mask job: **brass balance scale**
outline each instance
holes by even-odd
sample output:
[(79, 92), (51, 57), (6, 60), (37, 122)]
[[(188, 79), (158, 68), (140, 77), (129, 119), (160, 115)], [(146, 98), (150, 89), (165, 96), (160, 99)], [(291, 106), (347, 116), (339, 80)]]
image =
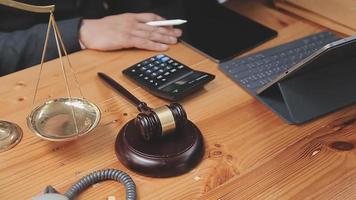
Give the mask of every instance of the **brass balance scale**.
[[(50, 14), (45, 42), (43, 50), (39, 72), (33, 99), (33, 104), (35, 104), (39, 84), (43, 68), (44, 60), (51, 28), (53, 29), (55, 39), (59, 56), (60, 64), (66, 87), (68, 97), (59, 98), (48, 100), (41, 105), (36, 107), (27, 118), (27, 124), (31, 131), (41, 138), (52, 141), (66, 141), (73, 140), (90, 132), (96, 127), (100, 120), (100, 111), (98, 107), (83, 97), (80, 87), (68, 56), (59, 30), (53, 14), (55, 9), (55, 5), (43, 6), (35, 6), (10, 0), (0, 0), (0, 4), (14, 8), (20, 9), (26, 11), (38, 13), (48, 13)], [(14, 123), (6, 121), (0, 121), (0, 152), (5, 151), (10, 149), (20, 142), (23, 133), (20, 127)], [(68, 84), (67, 71), (64, 64), (63, 57), (63, 52), (66, 57), (70, 72), (74, 75), (75, 81), (82, 97), (72, 97), (71, 91)]]

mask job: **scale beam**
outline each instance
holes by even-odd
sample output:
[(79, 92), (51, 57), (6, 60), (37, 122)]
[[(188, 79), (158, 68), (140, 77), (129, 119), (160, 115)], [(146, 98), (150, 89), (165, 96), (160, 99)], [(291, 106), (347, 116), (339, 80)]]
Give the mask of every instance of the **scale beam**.
[(41, 13), (53, 13), (55, 9), (55, 5), (41, 6), (37, 6), (23, 3), (11, 0), (0, 0), (0, 4), (3, 5), (14, 8), (19, 9), (30, 12)]

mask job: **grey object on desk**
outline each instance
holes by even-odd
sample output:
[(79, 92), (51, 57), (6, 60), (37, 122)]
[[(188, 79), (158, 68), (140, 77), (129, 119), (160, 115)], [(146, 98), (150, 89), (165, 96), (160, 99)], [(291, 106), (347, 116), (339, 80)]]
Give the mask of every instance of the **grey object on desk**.
[(49, 193), (45, 194), (32, 198), (32, 200), (70, 200), (65, 196), (60, 194), (52, 193)]
[[(356, 58), (356, 36), (354, 36), (335, 41), (338, 37), (328, 32), (324, 32), (289, 43), (248, 56), (221, 64), (220, 68), (236, 82), (259, 100), (270, 108), (281, 117), (289, 123), (294, 124), (300, 124), (316, 118), (356, 102), (356, 94), (354, 87), (356, 84)], [(250, 60), (262, 63), (259, 69), (253, 68), (248, 76), (257, 78), (257, 84), (249, 83), (245, 82), (245, 78), (241, 77), (244, 73), (239, 70), (249, 65)], [(267, 60), (278, 65), (270, 67), (273, 69), (281, 69), (272, 77), (254, 75), (262, 71), (266, 71), (269, 63), (264, 63)], [(314, 50), (309, 48), (311, 42), (310, 37), (325, 38), (318, 40), (327, 43)], [(287, 54), (283, 59), (272, 60), (273, 52), (277, 52)], [(299, 53), (292, 51), (292, 54), (288, 55), (290, 47), (296, 47), (300, 49)], [(302, 55), (295, 63), (291, 62), (291, 57)], [(309, 54), (304, 55), (307, 50), (311, 50)]]
[(82, 191), (86, 189), (90, 186), (99, 182), (108, 180), (112, 180), (123, 183), (125, 187), (126, 191), (126, 200), (136, 200), (136, 185), (128, 174), (119, 170), (113, 169), (106, 169), (91, 173), (88, 175), (82, 178), (75, 184), (70, 188), (67, 191), (64, 195), (58, 193), (51, 185), (46, 188), (45, 194), (40, 195), (32, 198), (32, 200), (74, 200)]

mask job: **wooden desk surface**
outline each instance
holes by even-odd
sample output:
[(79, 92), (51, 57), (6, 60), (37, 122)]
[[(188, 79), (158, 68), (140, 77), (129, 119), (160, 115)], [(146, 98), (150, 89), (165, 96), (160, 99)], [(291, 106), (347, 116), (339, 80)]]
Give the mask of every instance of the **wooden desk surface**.
[[(143, 90), (121, 75), (121, 70), (143, 59), (157, 53), (137, 50), (129, 50), (106, 53), (91, 51), (78, 52), (70, 56), (77, 72), (86, 98), (96, 103), (102, 109), (102, 119), (98, 128), (91, 134), (72, 142), (56, 143), (41, 140), (28, 130), (25, 119), (32, 109), (32, 98), (38, 67), (32, 68), (0, 78), (0, 119), (16, 122), (23, 128), (24, 136), (20, 144), (11, 150), (0, 154), (0, 199), (9, 200), (27, 199), (40, 193), (48, 185), (52, 185), (62, 193), (81, 177), (95, 170), (106, 168), (116, 168), (128, 172), (137, 184), (139, 199), (300, 199), (356, 199), (356, 156), (354, 147), (356, 140), (356, 106), (349, 107), (307, 124), (299, 126), (287, 125), (271, 111), (245, 92), (222, 73), (214, 63), (183, 45), (179, 44), (174, 46), (166, 53), (195, 69), (207, 71), (216, 75), (216, 79), (194, 96), (182, 102), (187, 111), (189, 118), (196, 123), (203, 133), (206, 149), (204, 160), (192, 171), (179, 177), (160, 179), (143, 177), (128, 170), (117, 160), (114, 151), (114, 143), (117, 133), (123, 124), (137, 115), (136, 109), (123, 98), (115, 93), (96, 77), (96, 72), (100, 71), (110, 74), (136, 95), (154, 107), (166, 103)], [(323, 28), (316, 25), (288, 15), (270, 7), (261, 1), (246, 1), (242, 4), (234, 1), (229, 5), (242, 13), (279, 31), (279, 36), (252, 51), (256, 51), (323, 30)], [(47, 63), (41, 84), (40, 99), (66, 95), (59, 69), (58, 60)], [(123, 199), (124, 190), (122, 185), (112, 182), (105, 182), (88, 189), (79, 199), (88, 199), (103, 200), (112, 195)]]

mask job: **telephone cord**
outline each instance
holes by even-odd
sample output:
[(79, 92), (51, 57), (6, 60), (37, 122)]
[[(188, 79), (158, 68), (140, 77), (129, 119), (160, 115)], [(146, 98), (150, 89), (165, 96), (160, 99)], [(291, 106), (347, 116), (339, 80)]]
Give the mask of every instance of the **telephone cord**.
[(125, 187), (126, 191), (126, 199), (129, 200), (136, 200), (136, 186), (135, 184), (129, 175), (124, 172), (114, 169), (104, 169), (106, 170), (102, 170), (93, 172), (79, 180), (79, 181), (70, 188), (68, 190), (64, 195), (69, 199), (72, 200), (84, 190), (90, 186), (99, 182), (109, 180), (114, 180), (123, 183)]

